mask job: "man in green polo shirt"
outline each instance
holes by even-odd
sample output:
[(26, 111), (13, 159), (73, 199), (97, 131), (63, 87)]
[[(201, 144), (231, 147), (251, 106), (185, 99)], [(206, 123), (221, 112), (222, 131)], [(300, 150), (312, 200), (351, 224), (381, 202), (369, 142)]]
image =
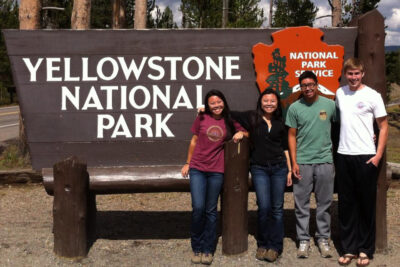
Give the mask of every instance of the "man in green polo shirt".
[(297, 254), (298, 258), (307, 258), (309, 253), (310, 243), (309, 225), (310, 211), (310, 197), (313, 187), (317, 205), (316, 214), (316, 220), (317, 230), (315, 236), (322, 257), (332, 257), (329, 244), (330, 236), (330, 225), (331, 221), (330, 212), (330, 208), (332, 200), (334, 183), (334, 171), (332, 151), (331, 132), (331, 122), (335, 120), (336, 114), (335, 102), (318, 94), (318, 83), (316, 75), (310, 71), (304, 71), (299, 78), (299, 82), (303, 97), (295, 102), (289, 107), (286, 118), (286, 124), (289, 128), (288, 138), (290, 155), (292, 162), (292, 171), (295, 178), (293, 181), (293, 191), (295, 202), (296, 228), (299, 247)]

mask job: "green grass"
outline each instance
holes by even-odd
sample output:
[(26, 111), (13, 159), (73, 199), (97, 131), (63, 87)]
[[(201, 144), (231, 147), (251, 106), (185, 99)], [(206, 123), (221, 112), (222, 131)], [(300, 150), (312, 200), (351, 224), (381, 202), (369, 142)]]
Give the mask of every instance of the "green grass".
[(21, 168), (31, 168), (28, 156), (24, 157), (23, 157), (20, 152), (17, 145), (13, 144), (8, 146), (7, 146), (1, 154), (0, 157), (0, 170), (20, 169)]
[[(389, 134), (387, 144), (387, 161), (392, 162), (400, 163), (400, 122), (395, 120), (390, 119), (390, 115), (389, 117)], [(400, 113), (400, 107), (398, 106), (392, 106), (387, 109), (388, 113)]]

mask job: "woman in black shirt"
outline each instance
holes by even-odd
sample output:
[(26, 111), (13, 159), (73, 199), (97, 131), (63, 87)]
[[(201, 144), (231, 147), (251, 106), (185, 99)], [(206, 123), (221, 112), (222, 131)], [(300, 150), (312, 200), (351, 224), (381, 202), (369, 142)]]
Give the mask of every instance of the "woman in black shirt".
[(257, 107), (255, 111), (240, 112), (232, 112), (232, 117), (248, 130), (250, 134), (251, 151), (250, 164), (250, 169), (257, 199), (258, 211), (258, 223), (257, 248), (256, 258), (260, 260), (266, 260), (272, 262), (282, 253), (284, 232), (283, 217), (283, 209), (285, 186), (289, 186), (292, 184), (291, 173), (291, 168), (288, 150), (287, 133), (282, 117), (282, 113), (279, 95), (273, 89), (267, 89), (261, 93), (257, 103)]

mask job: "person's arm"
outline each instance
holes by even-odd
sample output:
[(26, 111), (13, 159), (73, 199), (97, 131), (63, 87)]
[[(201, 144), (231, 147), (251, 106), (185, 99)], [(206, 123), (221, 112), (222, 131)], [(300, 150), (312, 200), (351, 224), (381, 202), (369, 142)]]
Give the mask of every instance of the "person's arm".
[(292, 171), (291, 162), (289, 154), (289, 152), (290, 151), (286, 150), (284, 152), (286, 158), (288, 170), (287, 179), (287, 184), (285, 185), (290, 186), (292, 185)]
[(249, 131), (250, 127), (250, 122), (249, 122), (251, 114), (252, 111), (230, 111), (231, 116), (233, 120), (237, 122), (244, 128), (248, 131)]
[(298, 164), (297, 163), (296, 157), (297, 151), (297, 147), (296, 149), (297, 143), (296, 139), (297, 129), (295, 128), (289, 128), (288, 135), (288, 143), (291, 161), (292, 163), (292, 170), (293, 174), (297, 179), (301, 179), (301, 177)]
[(378, 125), (379, 131), (379, 137), (376, 155), (369, 159), (366, 163), (371, 163), (375, 165), (377, 167), (383, 155), (387, 141), (388, 135), (388, 123), (387, 116), (383, 116), (385, 117), (376, 118), (376, 121)]
[(249, 135), (247, 131), (239, 131), (235, 133), (232, 139), (233, 139), (234, 143), (236, 143), (243, 139), (244, 136), (249, 137)]
[(187, 158), (186, 162), (182, 168), (181, 171), (181, 173), (183, 177), (187, 177), (188, 175), (189, 170), (189, 166), (194, 150), (197, 143), (198, 137), (197, 135), (193, 135), (189, 145)]

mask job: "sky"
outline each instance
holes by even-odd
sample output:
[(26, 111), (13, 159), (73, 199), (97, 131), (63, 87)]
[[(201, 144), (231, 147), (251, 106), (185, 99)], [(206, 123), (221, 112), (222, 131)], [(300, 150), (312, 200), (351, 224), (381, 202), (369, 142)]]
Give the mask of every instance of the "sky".
[[(378, 4), (378, 9), (385, 19), (385, 25), (387, 25), (386, 31), (385, 46), (400, 46), (400, 0), (381, 0)], [(182, 15), (179, 9), (181, 1), (179, 0), (156, 0), (156, 5), (158, 5), (163, 11), (167, 5), (171, 8), (174, 14), (174, 21), (177, 22), (178, 26), (181, 26), (181, 19)], [(311, 0), (319, 9), (317, 16), (318, 17), (331, 14), (330, 7), (327, 0)], [(331, 27), (331, 17), (326, 18), (322, 18), (315, 21), (314, 27)], [(269, 4), (270, 0), (261, 0), (259, 6), (264, 9), (264, 15), (267, 16), (269, 15)], [(268, 16), (267, 19), (263, 26), (264, 27), (268, 27)]]

